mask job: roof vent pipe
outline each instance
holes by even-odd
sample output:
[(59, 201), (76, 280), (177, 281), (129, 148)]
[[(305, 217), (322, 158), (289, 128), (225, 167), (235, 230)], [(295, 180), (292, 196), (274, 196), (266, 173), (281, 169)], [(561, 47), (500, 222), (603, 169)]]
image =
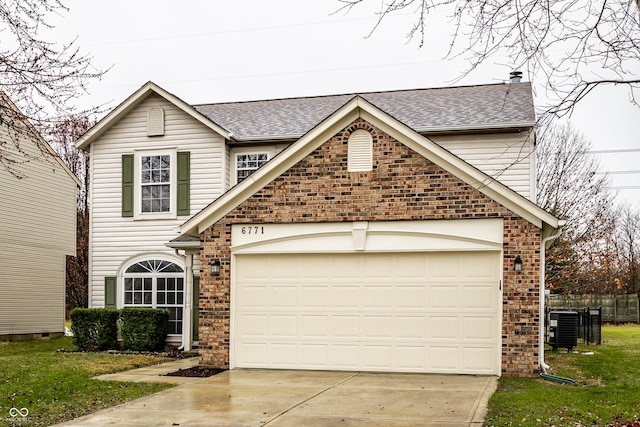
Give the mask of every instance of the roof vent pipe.
[(520, 83), (522, 78), (522, 72), (520, 71), (512, 71), (509, 76), (510, 78), (510, 82), (513, 83)]

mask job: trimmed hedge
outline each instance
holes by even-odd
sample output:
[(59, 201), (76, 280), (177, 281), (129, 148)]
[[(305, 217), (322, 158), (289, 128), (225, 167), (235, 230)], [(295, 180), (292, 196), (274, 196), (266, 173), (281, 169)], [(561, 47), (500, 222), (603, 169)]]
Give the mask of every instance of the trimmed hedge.
[(118, 345), (118, 332), (120, 332), (123, 350), (140, 351), (164, 351), (168, 330), (169, 312), (166, 310), (146, 308), (126, 308), (121, 310), (100, 308), (77, 308), (71, 313), (73, 341), (78, 349), (84, 351), (93, 351), (114, 350), (121, 349)]
[(73, 342), (80, 350), (87, 351), (97, 351), (117, 348), (117, 339), (118, 329), (117, 324), (119, 315), (119, 311), (114, 309), (92, 309), (78, 308), (73, 310), (71, 314), (73, 337)]
[(141, 351), (162, 351), (165, 347), (165, 343), (168, 333), (168, 328), (169, 312), (166, 310), (146, 308), (127, 308), (120, 310), (122, 346), (124, 350)]

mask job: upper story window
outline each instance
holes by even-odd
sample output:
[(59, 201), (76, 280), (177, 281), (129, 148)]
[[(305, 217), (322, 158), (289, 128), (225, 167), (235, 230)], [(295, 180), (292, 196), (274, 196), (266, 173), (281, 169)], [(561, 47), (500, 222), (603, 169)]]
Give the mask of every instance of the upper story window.
[(141, 175), (140, 179), (141, 193), (141, 213), (148, 213), (171, 212), (171, 155), (141, 155)]
[(235, 182), (236, 184), (242, 181), (263, 165), (269, 161), (270, 153), (266, 151), (244, 151), (234, 153)]
[(136, 183), (135, 200), (137, 218), (158, 218), (175, 217), (176, 167), (175, 161), (176, 153), (174, 150), (161, 152), (136, 152), (136, 168), (135, 179)]
[(167, 219), (182, 215), (190, 215), (190, 152), (180, 152), (172, 149), (160, 151), (138, 151), (133, 154), (122, 155), (122, 216), (138, 219)]

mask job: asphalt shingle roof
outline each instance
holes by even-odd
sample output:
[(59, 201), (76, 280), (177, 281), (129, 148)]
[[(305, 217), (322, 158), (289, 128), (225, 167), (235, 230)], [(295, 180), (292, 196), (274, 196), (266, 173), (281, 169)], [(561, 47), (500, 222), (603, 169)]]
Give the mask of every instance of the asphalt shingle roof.
[(515, 83), (378, 92), (240, 102), (196, 105), (195, 109), (240, 139), (279, 138), (288, 137), (299, 138), (354, 97), (358, 95), (418, 132), (433, 130), (476, 128), (511, 125), (536, 121), (530, 82)]

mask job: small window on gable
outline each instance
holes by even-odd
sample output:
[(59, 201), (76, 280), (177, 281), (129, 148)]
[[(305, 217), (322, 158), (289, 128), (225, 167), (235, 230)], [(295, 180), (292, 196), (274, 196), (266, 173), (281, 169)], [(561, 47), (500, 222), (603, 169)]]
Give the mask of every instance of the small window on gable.
[(348, 139), (348, 172), (364, 172), (372, 170), (373, 137), (368, 131), (360, 129), (353, 132)]
[(240, 183), (242, 181), (266, 163), (270, 157), (268, 152), (240, 152), (235, 154), (235, 175), (236, 183)]
[(158, 106), (150, 108), (148, 112), (147, 119), (147, 136), (160, 136), (164, 135), (164, 112), (162, 108)]

